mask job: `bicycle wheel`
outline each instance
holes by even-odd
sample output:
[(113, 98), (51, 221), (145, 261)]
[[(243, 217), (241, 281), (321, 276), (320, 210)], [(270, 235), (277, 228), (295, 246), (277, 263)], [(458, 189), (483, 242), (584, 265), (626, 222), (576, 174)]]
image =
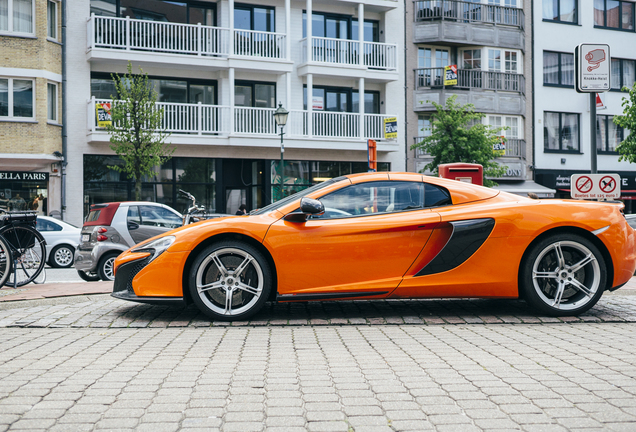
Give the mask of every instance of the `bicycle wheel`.
[(0, 287), (2, 287), (6, 282), (11, 272), (12, 261), (11, 254), (9, 247), (4, 237), (0, 236)]
[(24, 226), (9, 226), (7, 229), (0, 231), (0, 233), (5, 239), (13, 255), (12, 259), (13, 269), (6, 283), (9, 286), (22, 286), (28, 284), (38, 277), (44, 267), (46, 258), (45, 241), (39, 232), (30, 227)]

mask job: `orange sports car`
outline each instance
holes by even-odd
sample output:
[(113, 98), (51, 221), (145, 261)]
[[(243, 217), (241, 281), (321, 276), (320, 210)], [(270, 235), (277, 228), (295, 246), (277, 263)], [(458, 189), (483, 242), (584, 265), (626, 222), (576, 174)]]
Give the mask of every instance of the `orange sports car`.
[(471, 184), (412, 173), (381, 173), (353, 174), (328, 180), (244, 216), (224, 217), (181, 227), (133, 247), (117, 258), (113, 297), (145, 303), (193, 303), (214, 320), (242, 320), (258, 312), (266, 301), (286, 302), (316, 300), (426, 298), (523, 298), (541, 313), (555, 316), (580, 314), (595, 305), (605, 290), (618, 289), (632, 277), (636, 268), (635, 231), (625, 221), (622, 204), (567, 200), (535, 200)]

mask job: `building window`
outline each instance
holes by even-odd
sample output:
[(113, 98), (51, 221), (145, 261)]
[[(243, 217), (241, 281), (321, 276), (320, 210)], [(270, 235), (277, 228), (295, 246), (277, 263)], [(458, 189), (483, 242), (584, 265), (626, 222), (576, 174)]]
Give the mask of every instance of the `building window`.
[(463, 61), (463, 69), (481, 69), (481, 49), (475, 49), (473, 50), (464, 50), (462, 55)]
[(594, 0), (594, 21), (595, 27), (628, 31), (634, 31), (635, 27), (634, 22), (634, 15), (635, 5), (633, 1), (613, 0)]
[(521, 57), (517, 51), (509, 51), (497, 49), (488, 49), (488, 71), (511, 73), (518, 73), (520, 65), (519, 59)]
[(234, 14), (234, 25), (235, 29), (268, 32), (275, 32), (275, 11), (273, 7), (269, 7), (248, 5), (235, 5)]
[[(347, 40), (353, 40), (357, 41), (359, 37), (358, 30), (358, 20), (349, 15), (341, 15), (329, 13), (312, 12), (312, 37), (324, 37)], [(379, 42), (379, 21), (373, 20), (364, 20), (364, 29), (363, 40), (366, 42)], [(305, 11), (303, 11), (303, 38), (307, 36), (306, 23), (307, 16)]]
[(58, 123), (58, 88), (57, 84), (53, 83), (47, 83), (47, 120), (51, 122)]
[(599, 153), (616, 153), (616, 148), (625, 138), (628, 134), (624, 129), (613, 122), (613, 115), (597, 115), (597, 149)]
[(247, 81), (236, 81), (235, 86), (235, 106), (240, 107), (272, 108), (276, 108), (276, 85), (273, 83), (263, 83)]
[(34, 32), (34, 4), (33, 0), (0, 0), (0, 32), (15, 33), (15, 34), (32, 35)]
[(567, 53), (560, 53), (544, 51), (543, 56), (543, 79), (544, 85), (548, 85), (570, 87), (574, 87), (574, 55)]
[(34, 117), (34, 80), (10, 78), (0, 78), (0, 118), (7, 119), (29, 119)]
[(500, 135), (505, 137), (508, 139), (521, 139), (522, 128), (521, 125), (522, 119), (518, 117), (512, 116), (504, 116), (490, 115), (486, 117), (488, 125), (495, 129), (506, 127), (507, 129), (498, 131)]
[(579, 153), (580, 145), (579, 122), (579, 114), (570, 113), (544, 112), (544, 152), (574, 152)]
[(425, 47), (420, 47), (418, 50), (418, 68), (416, 71), (417, 86), (420, 87), (441, 86), (443, 83), (443, 78), (444, 70), (443, 68), (450, 65), (450, 54), (448, 49)]
[[(312, 111), (347, 112), (359, 113), (359, 91), (350, 88), (346, 88), (321, 86), (313, 86)], [(365, 101), (364, 112), (367, 114), (380, 114), (380, 94), (376, 91), (365, 91), (364, 99)], [(303, 109), (307, 110), (307, 89), (305, 85), (303, 89), (304, 104)]]
[(611, 86), (612, 90), (620, 90), (625, 86), (631, 88), (636, 80), (636, 60), (617, 59), (611, 58)]
[(543, 0), (543, 20), (556, 22), (577, 24), (578, 22), (577, 0)]
[(47, 9), (47, 37), (57, 41), (57, 3), (53, 1), (48, 0)]

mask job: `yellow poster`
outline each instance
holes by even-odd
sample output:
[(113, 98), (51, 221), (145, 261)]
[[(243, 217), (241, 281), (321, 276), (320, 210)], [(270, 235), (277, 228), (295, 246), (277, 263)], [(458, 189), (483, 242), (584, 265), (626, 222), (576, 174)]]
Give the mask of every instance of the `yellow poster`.
[(455, 85), (457, 85), (458, 80), (458, 76), (457, 67), (456, 65), (445, 66), (444, 82), (444, 86)]
[(499, 157), (505, 155), (506, 145), (503, 137), (502, 136), (500, 142), (493, 145), (493, 149), (495, 156)]
[(96, 106), (97, 126), (101, 128), (107, 127), (107, 126), (112, 124), (111, 103), (96, 103), (95, 106)]
[(384, 138), (387, 139), (393, 139), (397, 138), (398, 127), (397, 124), (397, 119), (396, 117), (392, 117), (390, 118), (385, 118), (384, 121)]

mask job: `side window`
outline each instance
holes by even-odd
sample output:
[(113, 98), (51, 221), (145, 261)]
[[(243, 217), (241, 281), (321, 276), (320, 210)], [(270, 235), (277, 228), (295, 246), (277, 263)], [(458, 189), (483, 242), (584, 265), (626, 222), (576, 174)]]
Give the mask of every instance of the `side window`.
[(157, 226), (161, 227), (174, 228), (181, 226), (182, 220), (177, 215), (162, 207), (146, 206), (140, 206), (141, 224), (144, 225)]
[(447, 205), (452, 205), (452, 201), (449, 192), (445, 189), (441, 187), (429, 184), (425, 184), (425, 207), (433, 207)]
[(127, 218), (127, 222), (133, 222), (137, 224), (141, 225), (141, 221), (139, 213), (139, 209), (138, 206), (130, 206), (128, 210)]
[(52, 222), (41, 219), (37, 219), (36, 222), (36, 229), (39, 231), (48, 231), (46, 232), (55, 231), (61, 231), (62, 227), (59, 225)]
[(386, 182), (372, 182), (352, 185), (329, 194), (320, 199), (325, 208), (325, 214), (315, 217), (323, 219), (347, 217), (383, 213), (397, 212), (422, 208), (424, 199), (424, 184), (414, 182)]

